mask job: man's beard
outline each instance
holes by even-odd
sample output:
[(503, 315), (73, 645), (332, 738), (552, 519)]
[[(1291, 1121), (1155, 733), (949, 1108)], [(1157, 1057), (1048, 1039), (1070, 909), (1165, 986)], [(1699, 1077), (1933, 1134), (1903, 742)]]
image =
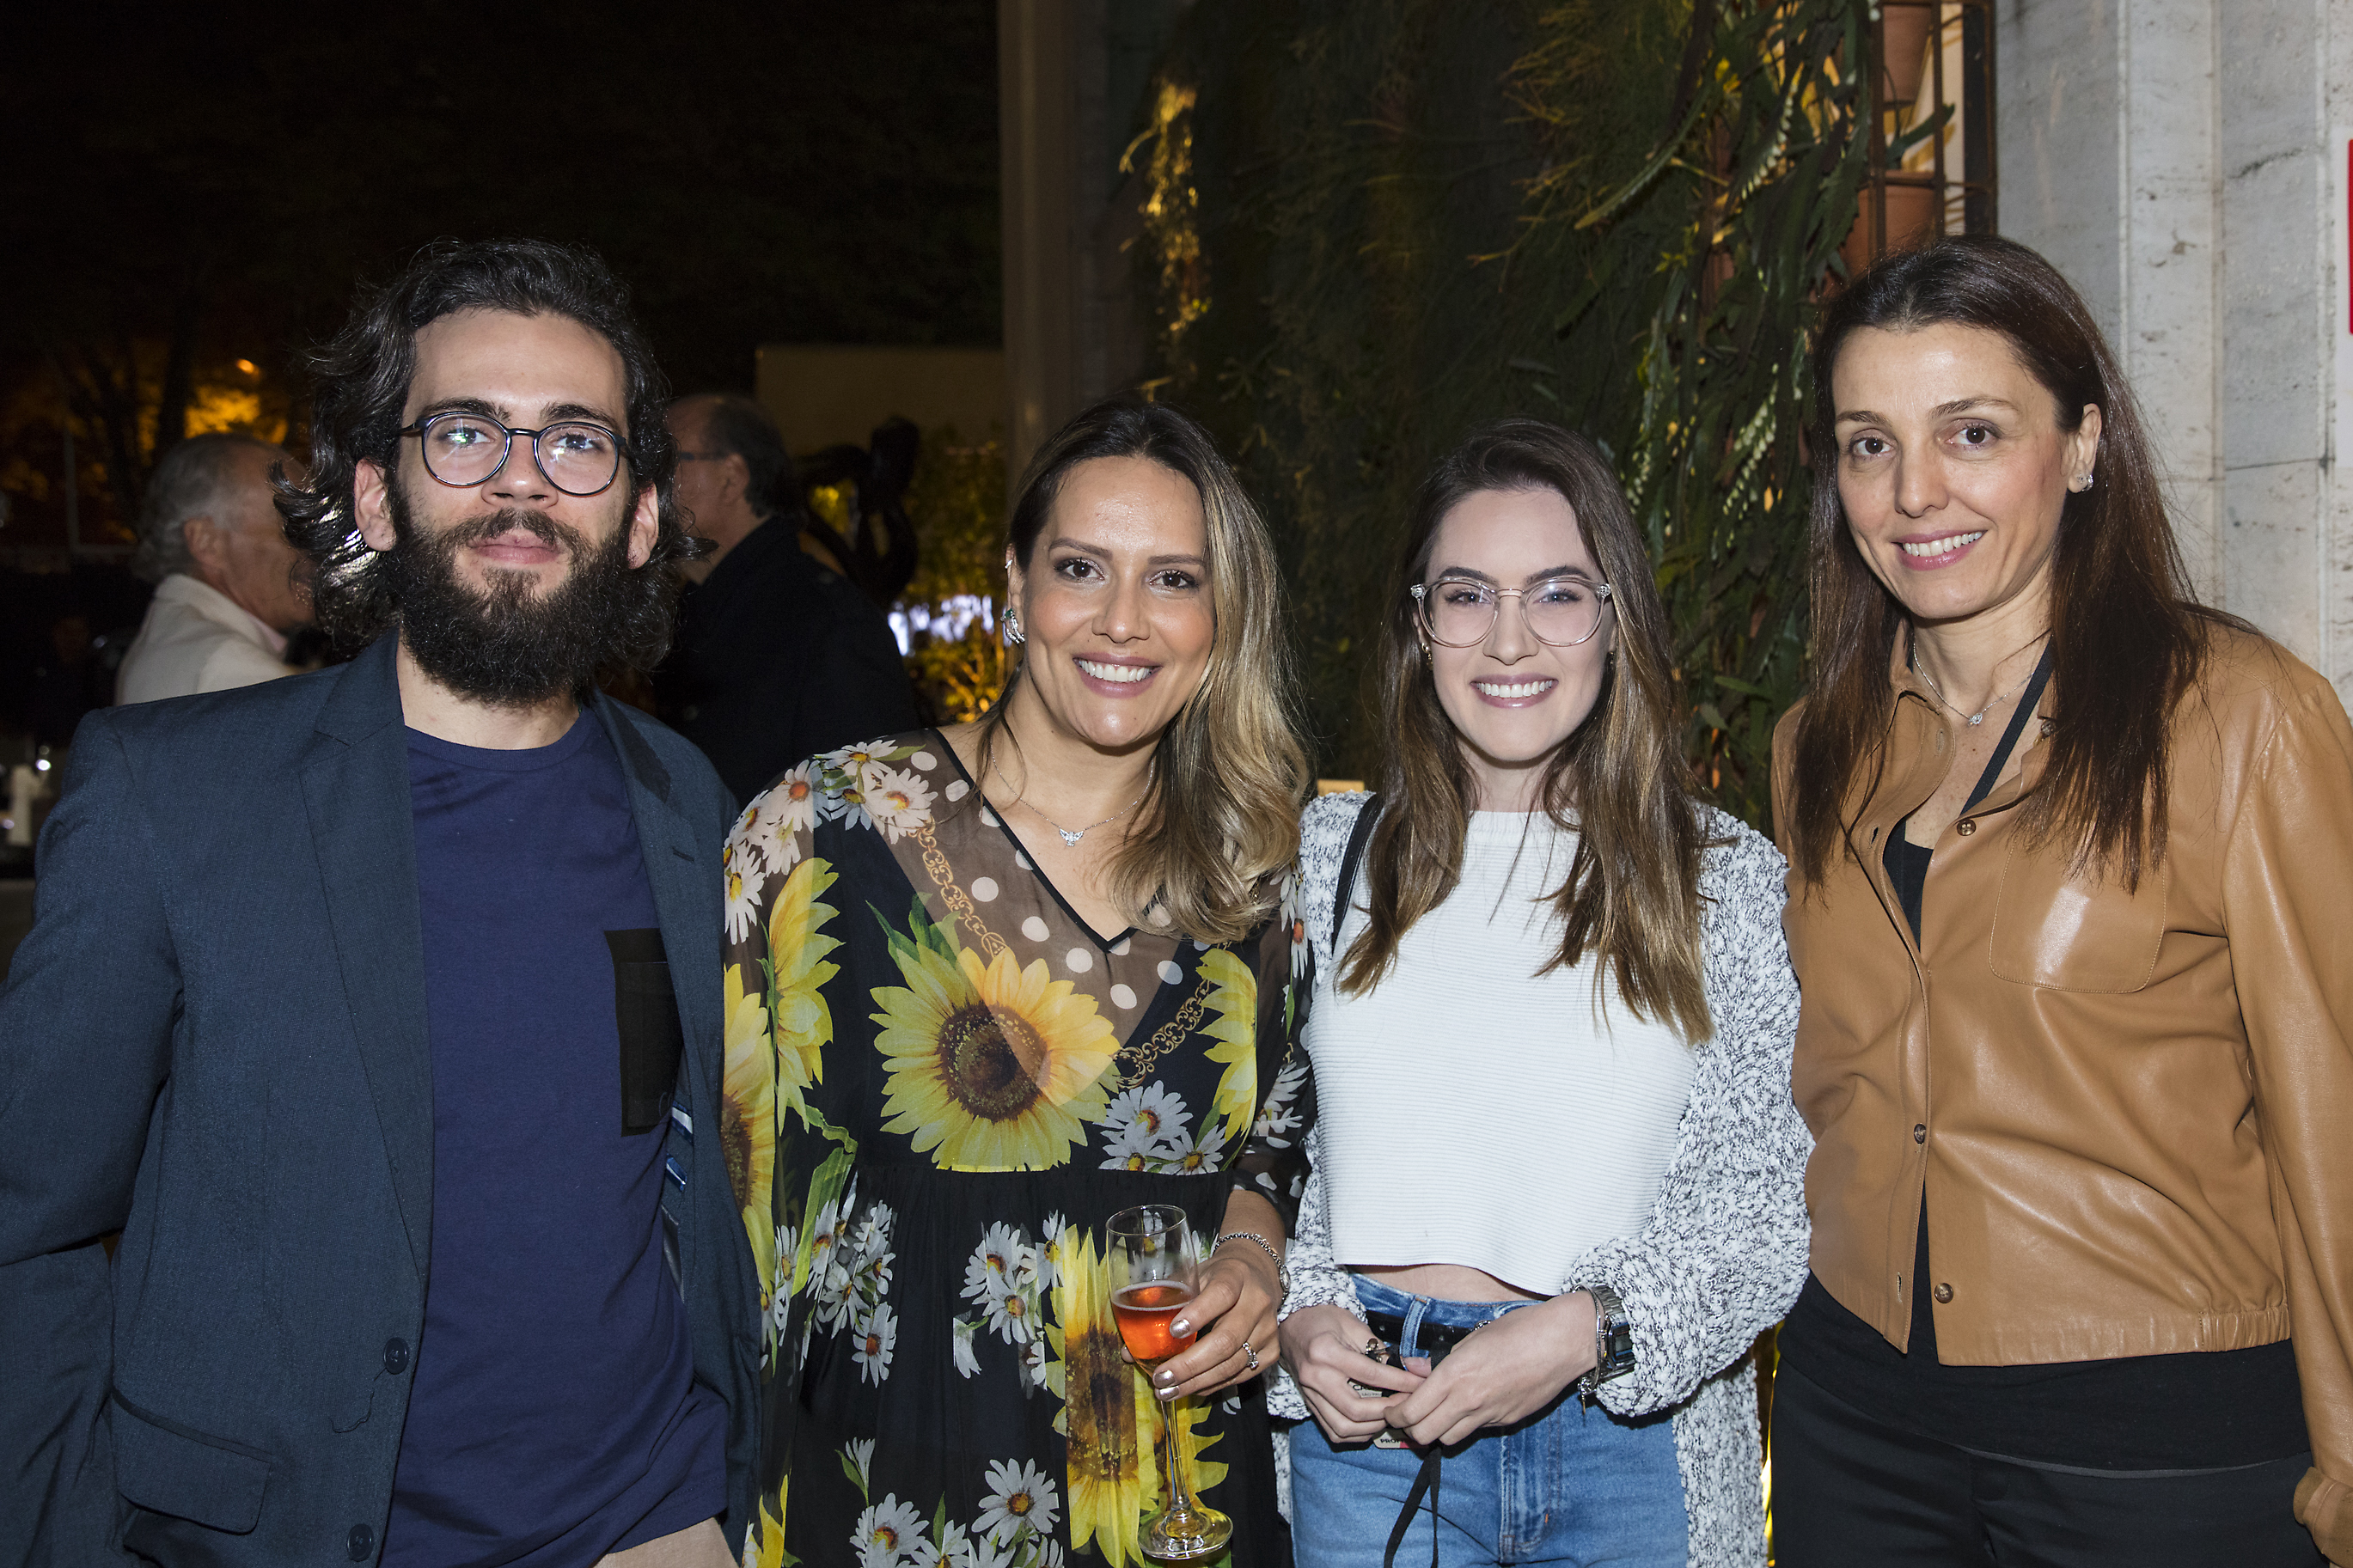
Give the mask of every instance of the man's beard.
[[(396, 480), (387, 495), (397, 540), (380, 564), (398, 599), (401, 639), (418, 667), (436, 682), (462, 698), (498, 707), (530, 707), (592, 686), (601, 668), (616, 658), (640, 595), (628, 559), (630, 533), (625, 519), (607, 545), (592, 551), (579, 531), (531, 509), (508, 509), (434, 531), (417, 526), (406, 495)], [(486, 590), (477, 591), (459, 580), (456, 560), (462, 547), (487, 542), (519, 529), (563, 550), (572, 563), (568, 577), (551, 589), (536, 594), (531, 573), (489, 568)]]

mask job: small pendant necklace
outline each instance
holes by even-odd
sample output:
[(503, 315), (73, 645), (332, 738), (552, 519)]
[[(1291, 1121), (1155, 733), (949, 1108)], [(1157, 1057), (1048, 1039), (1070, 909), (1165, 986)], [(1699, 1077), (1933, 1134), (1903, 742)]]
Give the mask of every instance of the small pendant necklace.
[[(1912, 670), (1926, 683), (1941, 703), (1973, 727), (1979, 727), (1994, 705), (2021, 690), (2032, 676), (2033, 670), (2007, 690), (1998, 694), (1975, 714), (1967, 713), (1947, 698), (1934, 679), (1917, 660), (1916, 641), (1911, 647), (1907, 661)], [(2000, 661), (2006, 662), (2049, 636), (2047, 630)]]
[[(1077, 829), (1063, 827), (1033, 805), (1028, 803), (1022, 792), (1017, 791), (1016, 805), (1025, 806), (1053, 828), (1067, 846), (1077, 847), (1087, 833), (1124, 817), (1138, 805), (1145, 796), (1142, 793), (1120, 810), (1104, 818)], [(1008, 782), (1001, 771), (993, 769), (1001, 782)]]

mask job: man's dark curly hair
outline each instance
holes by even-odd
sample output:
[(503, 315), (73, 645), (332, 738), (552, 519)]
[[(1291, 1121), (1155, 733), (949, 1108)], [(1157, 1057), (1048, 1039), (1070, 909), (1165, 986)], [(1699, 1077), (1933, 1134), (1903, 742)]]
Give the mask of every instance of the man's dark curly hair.
[(311, 556), (318, 569), (312, 591), (319, 625), (341, 649), (366, 645), (399, 621), (400, 603), (392, 575), (357, 531), (353, 487), (356, 464), (366, 458), (396, 475), (403, 416), (415, 369), (417, 332), (441, 317), (470, 309), (565, 316), (604, 337), (620, 355), (625, 374), (624, 453), (633, 501), (649, 485), (659, 495), (659, 530), (648, 563), (632, 574), (640, 595), (607, 662), (614, 668), (650, 670), (667, 650), (681, 563), (697, 552), (671, 492), (675, 448), (667, 420), (668, 384), (628, 308), (628, 290), (596, 253), (584, 247), (532, 239), (444, 241), (427, 246), (390, 283), (363, 291), (345, 327), (312, 356), (311, 457), (306, 483), (280, 482), (277, 501), (290, 541)]

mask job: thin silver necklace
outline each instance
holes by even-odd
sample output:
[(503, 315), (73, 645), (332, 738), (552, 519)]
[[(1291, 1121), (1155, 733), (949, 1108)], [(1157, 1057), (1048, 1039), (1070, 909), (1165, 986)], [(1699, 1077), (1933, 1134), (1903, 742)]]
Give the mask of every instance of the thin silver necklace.
[[(1016, 805), (1025, 806), (1053, 828), (1069, 847), (1078, 847), (1086, 833), (1118, 820), (1134, 809), (1149, 791), (1148, 784), (1147, 789), (1118, 811), (1104, 818), (1077, 829), (1063, 827), (1036, 806), (1027, 802), (1024, 793), (1017, 789)], [(1000, 769), (992, 767), (992, 771), (1000, 781), (1009, 783)]]
[[(1908, 660), (1911, 668), (1926, 683), (1941, 703), (1973, 727), (1978, 727), (1995, 705), (2021, 690), (2032, 676), (2032, 669), (2010, 689), (1998, 694), (1975, 714), (1968, 714), (1946, 697), (1933, 677), (1917, 660), (1916, 639), (1910, 647)], [(2004, 658), (2016, 657), (2049, 636), (2048, 630)]]

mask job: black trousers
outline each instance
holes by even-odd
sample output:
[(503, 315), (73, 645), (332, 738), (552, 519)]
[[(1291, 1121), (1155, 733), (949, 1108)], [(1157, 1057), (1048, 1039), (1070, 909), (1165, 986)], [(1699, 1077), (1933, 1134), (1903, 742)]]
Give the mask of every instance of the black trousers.
[(2325, 1561), (2292, 1512), (2293, 1492), (2312, 1464), (2310, 1454), (2222, 1471), (2114, 1473), (2058, 1468), (1988, 1458), (1875, 1422), (1783, 1363), (1777, 1374), (1772, 1408), (1772, 1511), (1777, 1568), (2325, 1568)]

